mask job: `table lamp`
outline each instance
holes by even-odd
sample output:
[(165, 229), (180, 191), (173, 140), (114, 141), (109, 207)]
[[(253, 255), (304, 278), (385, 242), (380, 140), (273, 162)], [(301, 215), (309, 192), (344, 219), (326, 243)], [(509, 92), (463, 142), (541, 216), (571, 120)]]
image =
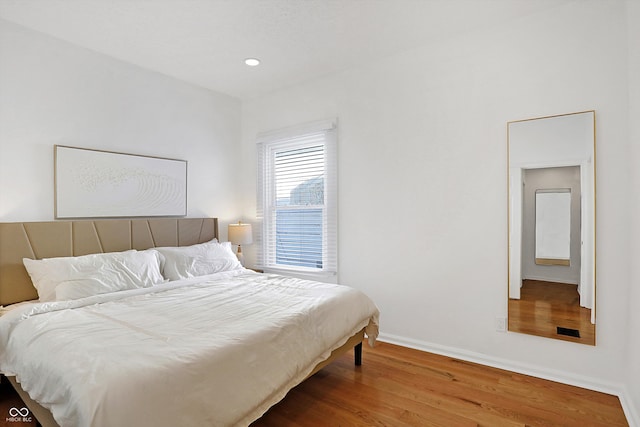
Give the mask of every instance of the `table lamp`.
[(252, 243), (252, 229), (251, 224), (243, 223), (239, 220), (237, 224), (228, 224), (228, 238), (231, 243), (238, 246), (237, 251), (237, 257), (240, 262), (244, 267), (244, 257), (241, 249), (241, 245), (246, 245)]

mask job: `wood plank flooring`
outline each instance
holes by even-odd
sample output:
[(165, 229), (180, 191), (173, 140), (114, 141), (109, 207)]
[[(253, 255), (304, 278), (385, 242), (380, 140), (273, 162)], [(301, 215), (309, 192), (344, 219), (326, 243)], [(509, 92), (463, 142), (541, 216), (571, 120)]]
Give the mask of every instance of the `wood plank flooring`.
[(606, 426), (628, 426), (618, 398), (614, 396), (423, 352), (385, 343), (379, 343), (374, 349), (363, 344), (363, 364), (359, 367), (354, 366), (352, 353), (346, 354), (289, 392), (285, 399), (273, 407), (260, 419), (253, 423), (251, 427), (326, 426), (491, 426), (561, 426), (565, 427)]
[[(253, 423), (251, 427), (336, 426), (425, 426), (456, 427), (479, 426), (495, 427), (508, 426), (558, 426), (569, 427), (606, 426), (611, 427), (628, 425), (617, 397), (549, 381), (384, 343), (378, 343), (374, 349), (363, 344), (363, 364), (359, 367), (354, 366), (352, 352), (347, 353), (289, 392), (285, 399), (273, 407), (260, 419)], [(9, 407), (22, 407), (20, 399), (8, 383), (0, 384), (0, 427), (5, 418)]]
[[(581, 307), (579, 303), (579, 296), (576, 285), (549, 282), (533, 280), (524, 280), (521, 290), (521, 300), (509, 299), (509, 320), (508, 325), (509, 331), (518, 332), (586, 344), (595, 345), (595, 325), (591, 323), (591, 310)], [(557, 333), (557, 326), (578, 330), (581, 337), (561, 335)]]

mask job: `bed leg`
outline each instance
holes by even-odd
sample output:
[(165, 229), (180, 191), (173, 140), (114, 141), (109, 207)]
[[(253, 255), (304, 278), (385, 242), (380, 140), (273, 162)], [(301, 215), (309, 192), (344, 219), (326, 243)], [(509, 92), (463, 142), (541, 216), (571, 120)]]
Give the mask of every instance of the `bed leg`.
[(362, 362), (362, 342), (361, 342), (354, 347), (354, 357), (355, 365), (357, 366), (361, 366)]

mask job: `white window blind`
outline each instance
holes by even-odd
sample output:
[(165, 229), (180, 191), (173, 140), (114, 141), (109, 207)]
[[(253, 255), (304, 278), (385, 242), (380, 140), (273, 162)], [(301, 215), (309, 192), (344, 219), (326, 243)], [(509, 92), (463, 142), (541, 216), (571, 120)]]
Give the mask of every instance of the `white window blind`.
[(335, 130), (334, 122), (320, 122), (297, 128), (264, 135), (258, 138), (258, 219), (261, 224), (258, 263), (265, 270), (285, 270), (308, 274), (336, 275), (337, 271), (337, 172)]

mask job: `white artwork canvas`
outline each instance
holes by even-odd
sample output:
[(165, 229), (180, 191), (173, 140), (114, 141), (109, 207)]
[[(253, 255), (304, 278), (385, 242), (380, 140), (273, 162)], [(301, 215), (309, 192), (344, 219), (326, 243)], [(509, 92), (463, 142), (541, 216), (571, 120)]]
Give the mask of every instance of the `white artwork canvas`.
[(551, 190), (536, 192), (535, 205), (535, 258), (546, 259), (569, 260), (571, 243), (570, 239), (571, 225), (571, 192), (567, 190)]
[(185, 216), (187, 205), (187, 162), (183, 160), (168, 159), (63, 146), (54, 146), (55, 175), (55, 218), (137, 217), (162, 216)]

